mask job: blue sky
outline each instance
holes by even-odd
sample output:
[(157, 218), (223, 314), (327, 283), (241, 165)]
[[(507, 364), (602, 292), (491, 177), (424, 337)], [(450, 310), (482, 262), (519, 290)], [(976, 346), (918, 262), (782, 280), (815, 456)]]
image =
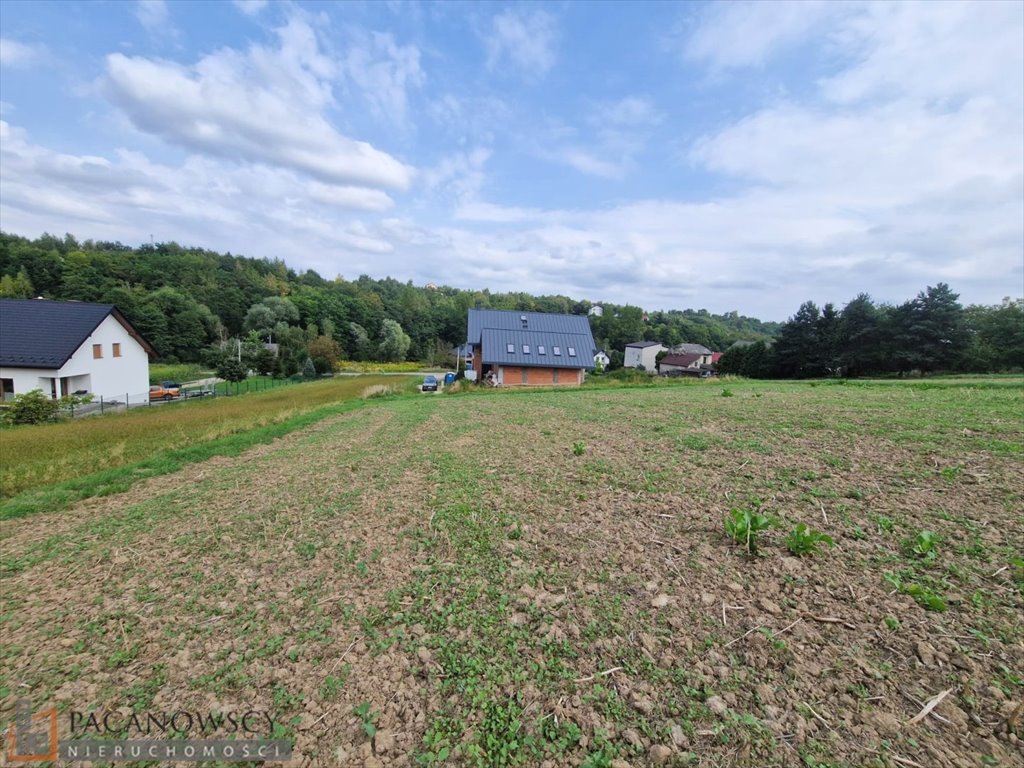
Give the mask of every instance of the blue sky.
[(0, 228), (29, 236), (48, 232), (137, 244), (154, 239), (288, 261), (289, 265), (353, 279), (361, 274), (474, 288), (554, 293), (661, 309), (693, 307), (785, 320), (805, 299), (842, 304), (863, 290), (879, 301), (899, 302), (940, 281), (948, 281), (966, 303), (993, 303), (1024, 291), (1024, 3), (541, 3), (45, 2), (4, 1), (0, 10)]

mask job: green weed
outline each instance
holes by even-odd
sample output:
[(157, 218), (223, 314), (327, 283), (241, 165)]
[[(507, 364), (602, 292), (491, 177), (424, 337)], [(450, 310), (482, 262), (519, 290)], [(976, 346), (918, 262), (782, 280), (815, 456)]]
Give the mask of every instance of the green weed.
[(787, 547), (792, 554), (800, 556), (817, 554), (821, 545), (830, 547), (835, 543), (831, 537), (821, 532), (809, 528), (803, 523), (798, 523), (786, 540)]
[(756, 553), (759, 545), (759, 533), (777, 525), (776, 519), (745, 509), (732, 509), (729, 516), (724, 520), (725, 533), (736, 542), (744, 545), (748, 554), (752, 555)]

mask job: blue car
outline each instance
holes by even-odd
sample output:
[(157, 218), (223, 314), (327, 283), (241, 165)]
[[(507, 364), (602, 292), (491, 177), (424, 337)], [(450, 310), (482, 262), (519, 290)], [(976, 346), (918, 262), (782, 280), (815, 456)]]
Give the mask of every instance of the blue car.
[(429, 375), (425, 377), (421, 386), (421, 391), (425, 392), (429, 391), (438, 392), (438, 381), (436, 377), (432, 375)]

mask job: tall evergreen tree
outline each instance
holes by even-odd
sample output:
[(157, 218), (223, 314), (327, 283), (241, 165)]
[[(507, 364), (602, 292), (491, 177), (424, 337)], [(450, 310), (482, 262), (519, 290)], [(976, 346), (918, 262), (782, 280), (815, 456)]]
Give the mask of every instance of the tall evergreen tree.
[(811, 378), (823, 375), (824, 371), (819, 325), (821, 318), (820, 310), (813, 301), (807, 301), (801, 305), (796, 314), (781, 327), (773, 352), (775, 374), (781, 378)]

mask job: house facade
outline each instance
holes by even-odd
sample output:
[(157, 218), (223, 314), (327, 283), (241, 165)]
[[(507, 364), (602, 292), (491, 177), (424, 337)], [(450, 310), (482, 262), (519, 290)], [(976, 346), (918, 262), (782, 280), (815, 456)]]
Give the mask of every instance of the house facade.
[(502, 386), (577, 386), (582, 384), (586, 371), (594, 369), (594, 356), (597, 351), (587, 318), (582, 316), (499, 310), (469, 309), (467, 343), (469, 347), (466, 375), (469, 380), (485, 381)]
[(661, 343), (650, 341), (641, 341), (625, 345), (624, 368), (635, 368), (639, 366), (650, 373), (657, 373), (657, 368), (656, 356), (666, 349)]
[(113, 305), (35, 299), (31, 300), (0, 300), (0, 396), (4, 399), (39, 388), (53, 399), (80, 392), (110, 399), (140, 396), (149, 391), (149, 359), (156, 354), (150, 345)]
[(695, 355), (699, 356), (699, 365), (712, 365), (714, 352), (703, 345), (697, 344), (684, 343), (671, 347), (669, 351), (671, 355)]

